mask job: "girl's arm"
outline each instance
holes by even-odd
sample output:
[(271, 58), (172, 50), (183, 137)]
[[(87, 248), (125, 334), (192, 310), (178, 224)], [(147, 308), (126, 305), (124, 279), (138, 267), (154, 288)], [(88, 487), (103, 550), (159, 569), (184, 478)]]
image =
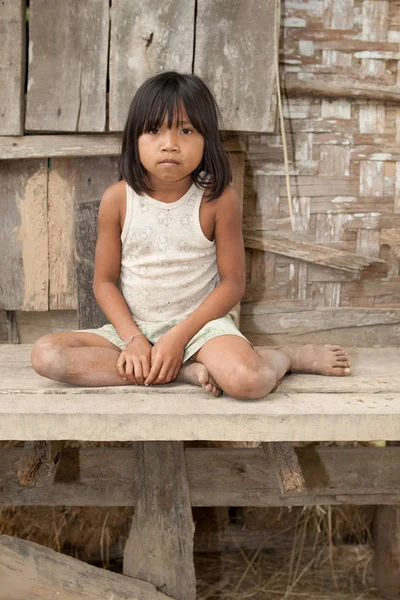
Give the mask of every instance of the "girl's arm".
[(246, 281), (245, 260), (245, 254), (242, 230), (242, 211), (241, 204), (233, 187), (229, 185), (217, 200), (215, 230), (215, 235), (218, 267), (220, 279), (220, 283), (194, 311), (183, 321), (173, 328), (180, 335), (185, 344), (208, 322), (223, 316), (227, 313), (240, 301), (244, 294)]
[(140, 332), (121, 293), (117, 287), (120, 274), (121, 260), (121, 233), (120, 212), (125, 193), (125, 182), (119, 182), (107, 188), (103, 195), (100, 204), (98, 219), (98, 234), (96, 246), (93, 290), (97, 302), (109, 321), (115, 328), (120, 336), (124, 340), (131, 336)]

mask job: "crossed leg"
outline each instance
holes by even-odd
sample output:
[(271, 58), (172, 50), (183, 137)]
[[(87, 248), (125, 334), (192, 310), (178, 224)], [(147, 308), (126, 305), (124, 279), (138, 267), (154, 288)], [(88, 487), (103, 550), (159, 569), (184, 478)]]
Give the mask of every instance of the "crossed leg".
[[(238, 337), (225, 335), (210, 340), (194, 355), (193, 359), (204, 366), (211, 377), (212, 389), (207, 390), (216, 395), (215, 388), (221, 393), (220, 389), (229, 395), (241, 399), (259, 399), (271, 392), (286, 372), (293, 371), (335, 376), (347, 376), (350, 372), (350, 361), (346, 354), (340, 346), (326, 345), (298, 345), (282, 346), (274, 348), (258, 348), (254, 349), (244, 340)], [(180, 373), (181, 379), (185, 374), (185, 366)], [(195, 362), (192, 370), (198, 369)], [(189, 377), (185, 380), (190, 381), (190, 372), (187, 370)]]
[[(224, 392), (238, 399), (255, 399), (265, 397), (287, 371), (296, 371), (341, 376), (347, 375), (350, 371), (350, 362), (347, 356), (339, 346), (323, 345), (283, 346), (276, 348), (259, 348), (255, 350), (243, 339), (232, 335), (223, 335), (209, 341), (193, 356), (193, 360), (183, 365), (177, 380), (202, 386), (204, 390), (216, 396)], [(37, 373), (54, 380), (82, 386), (106, 386), (127, 385), (131, 382), (122, 379), (117, 370), (117, 362), (120, 349), (104, 338), (95, 334), (83, 332), (63, 332), (44, 336), (37, 341), (32, 350), (32, 366)]]

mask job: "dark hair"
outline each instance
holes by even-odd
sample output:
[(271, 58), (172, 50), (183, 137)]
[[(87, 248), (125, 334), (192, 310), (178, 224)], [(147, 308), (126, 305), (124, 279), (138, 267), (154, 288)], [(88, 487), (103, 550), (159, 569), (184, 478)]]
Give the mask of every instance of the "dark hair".
[[(156, 75), (146, 80), (136, 92), (130, 106), (124, 131), (119, 165), (120, 179), (124, 179), (139, 195), (151, 188), (146, 171), (140, 161), (138, 149), (138, 136), (160, 126), (168, 115), (168, 127), (172, 127), (174, 117), (179, 122), (179, 112), (182, 103), (193, 126), (204, 138), (204, 150), (202, 159), (199, 165), (191, 174), (192, 180), (200, 188), (212, 190), (208, 200), (216, 199), (233, 179), (228, 157), (223, 147), (218, 127), (218, 123), (221, 116), (218, 106), (208, 87), (198, 76), (191, 74), (182, 74), (172, 71)], [(209, 176), (209, 181), (202, 175), (203, 171)]]

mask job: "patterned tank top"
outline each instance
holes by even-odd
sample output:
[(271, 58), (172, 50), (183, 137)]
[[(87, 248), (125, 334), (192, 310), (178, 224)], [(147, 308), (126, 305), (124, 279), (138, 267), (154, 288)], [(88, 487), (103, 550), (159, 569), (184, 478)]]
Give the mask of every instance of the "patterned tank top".
[(126, 183), (126, 217), (121, 235), (122, 249), (120, 281), (120, 288), (135, 321), (156, 322), (163, 322), (183, 319), (194, 311), (219, 283), (215, 241), (208, 240), (201, 229), (200, 220), (200, 207), (204, 190), (197, 188), (195, 184), (176, 202), (166, 203), (156, 200), (145, 194), (139, 195)]

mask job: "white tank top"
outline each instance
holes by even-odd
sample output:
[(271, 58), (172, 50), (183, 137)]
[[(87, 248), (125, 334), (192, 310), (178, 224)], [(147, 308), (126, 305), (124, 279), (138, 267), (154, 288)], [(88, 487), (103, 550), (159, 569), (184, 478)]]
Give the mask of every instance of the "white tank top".
[(163, 322), (175, 319), (180, 320), (192, 313), (219, 283), (215, 241), (208, 240), (201, 229), (199, 216), (201, 203), (204, 190), (197, 188), (194, 183), (183, 197), (172, 203), (166, 203), (156, 200), (145, 194), (140, 196), (126, 183), (126, 217), (121, 235), (122, 249), (120, 281), (120, 289), (135, 320), (150, 322)]

